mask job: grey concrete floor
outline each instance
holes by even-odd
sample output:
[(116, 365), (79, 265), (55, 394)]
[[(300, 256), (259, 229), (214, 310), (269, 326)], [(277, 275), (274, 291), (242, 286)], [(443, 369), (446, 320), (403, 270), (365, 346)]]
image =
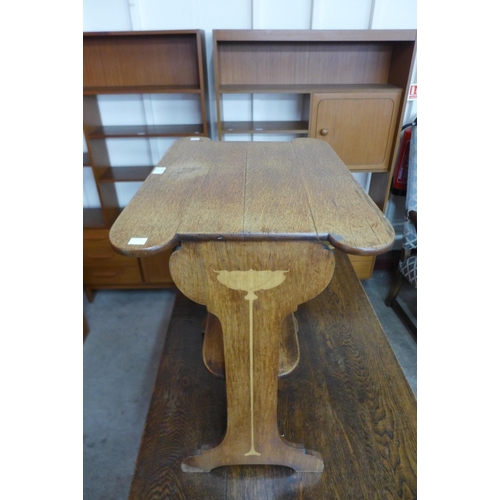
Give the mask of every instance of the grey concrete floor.
[[(145, 420), (175, 296), (175, 290), (142, 290), (118, 291), (106, 290), (97, 292), (93, 302), (89, 303), (85, 294), (83, 308), (90, 330), (83, 347), (83, 470), (84, 500), (123, 500), (127, 498)], [(386, 333), (390, 343), (415, 394), (417, 387), (416, 367), (417, 345), (407, 329), (396, 313), (384, 303), (391, 284), (392, 274), (382, 271), (376, 271), (371, 279), (362, 282), (368, 297)], [(402, 300), (406, 301), (409, 311), (416, 314), (416, 290), (405, 286), (400, 295)]]

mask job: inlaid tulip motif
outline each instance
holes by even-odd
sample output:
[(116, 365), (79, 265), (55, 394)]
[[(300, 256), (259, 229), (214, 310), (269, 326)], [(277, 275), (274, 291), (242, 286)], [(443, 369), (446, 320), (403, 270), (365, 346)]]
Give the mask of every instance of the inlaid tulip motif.
[(258, 271), (251, 269), (247, 271), (229, 271), (225, 270), (219, 271), (214, 271), (217, 275), (217, 280), (230, 289), (248, 292), (244, 298), (249, 301), (249, 353), (250, 375), (250, 399), (251, 427), (250, 431), (251, 437), (251, 444), (250, 449), (244, 456), (254, 455), (258, 456), (262, 455), (255, 450), (254, 435), (254, 397), (253, 374), (253, 302), (258, 298), (255, 292), (274, 288), (283, 283), (286, 277), (287, 270), (283, 270), (269, 271), (271, 270)]

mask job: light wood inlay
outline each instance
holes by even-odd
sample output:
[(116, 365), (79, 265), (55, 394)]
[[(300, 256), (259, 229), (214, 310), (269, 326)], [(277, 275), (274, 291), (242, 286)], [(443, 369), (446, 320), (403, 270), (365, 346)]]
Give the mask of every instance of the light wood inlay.
[(253, 302), (258, 298), (255, 292), (261, 290), (267, 290), (280, 285), (285, 280), (287, 271), (280, 270), (276, 271), (265, 270), (261, 271), (256, 271), (252, 269), (248, 271), (213, 271), (218, 274), (217, 280), (228, 288), (248, 292), (244, 299), (249, 301), (249, 361), (250, 369), (249, 373), (250, 383), (250, 394), (251, 444), (250, 449), (244, 456), (254, 455), (259, 457), (261, 454), (256, 451), (254, 445), (254, 385), (253, 362)]

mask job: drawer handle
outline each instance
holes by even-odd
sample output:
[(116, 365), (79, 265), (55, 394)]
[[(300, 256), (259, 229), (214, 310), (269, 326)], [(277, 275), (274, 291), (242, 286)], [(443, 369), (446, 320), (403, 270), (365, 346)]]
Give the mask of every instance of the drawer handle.
[(109, 254), (105, 255), (101, 254), (89, 254), (86, 256), (90, 259), (97, 260), (106, 260), (111, 259), (116, 255), (112, 254)]
[(117, 276), (121, 273), (114, 271), (116, 272), (110, 271), (102, 271), (98, 272), (93, 272), (92, 275), (96, 277), (112, 277)]
[(322, 136), (326, 136), (328, 133), (328, 129), (321, 129), (320, 133)]

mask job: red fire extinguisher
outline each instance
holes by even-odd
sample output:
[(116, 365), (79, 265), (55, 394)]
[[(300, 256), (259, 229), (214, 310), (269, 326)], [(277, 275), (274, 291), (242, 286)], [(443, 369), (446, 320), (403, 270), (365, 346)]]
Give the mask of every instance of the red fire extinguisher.
[(417, 126), (417, 118), (414, 122), (404, 125), (402, 129), (403, 134), (402, 135), (398, 157), (394, 173), (393, 181), (391, 189), (391, 193), (397, 195), (406, 195), (410, 147), (410, 143), (412, 134), (413, 126)]

